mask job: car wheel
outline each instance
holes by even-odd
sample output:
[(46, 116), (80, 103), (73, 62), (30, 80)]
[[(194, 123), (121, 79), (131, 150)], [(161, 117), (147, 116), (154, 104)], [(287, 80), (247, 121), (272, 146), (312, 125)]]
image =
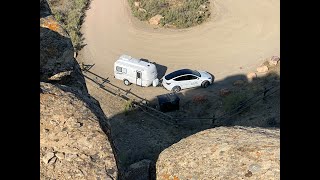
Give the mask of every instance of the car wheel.
[(172, 89), (172, 91), (177, 93), (178, 92), (182, 89), (181, 88), (180, 86), (174, 86)]
[(204, 88), (207, 88), (209, 86), (209, 82), (207, 81), (203, 81), (205, 82), (202, 82), (201, 86)]
[(124, 79), (124, 83), (127, 87), (128, 86), (131, 84), (127, 79)]

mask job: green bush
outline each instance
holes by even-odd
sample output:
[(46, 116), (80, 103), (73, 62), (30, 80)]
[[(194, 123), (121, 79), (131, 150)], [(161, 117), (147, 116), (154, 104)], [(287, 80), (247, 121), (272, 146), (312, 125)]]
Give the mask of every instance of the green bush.
[(80, 30), (85, 11), (88, 6), (90, 1), (88, 0), (48, 0), (48, 2), (53, 13), (55, 17), (62, 25), (67, 31), (69, 33), (72, 43), (76, 50), (80, 50), (83, 42), (82, 39), (83, 39)]
[(129, 111), (132, 110), (133, 106), (133, 102), (134, 101), (131, 100), (127, 101), (124, 105), (124, 111), (125, 115), (128, 115)]
[[(145, 21), (158, 14), (162, 15), (164, 17), (159, 24), (163, 26), (167, 24), (176, 26), (178, 28), (185, 28), (193, 26), (201, 23), (205, 21), (210, 15), (209, 9), (201, 9), (200, 5), (208, 5), (209, 0), (182, 0), (182, 6), (176, 6), (172, 5), (173, 0), (140, 0), (140, 8), (146, 9), (146, 12), (140, 11), (134, 6), (134, 2), (139, 0), (128, 0), (133, 14), (137, 18), (142, 21)], [(203, 13), (199, 13), (200, 10)]]

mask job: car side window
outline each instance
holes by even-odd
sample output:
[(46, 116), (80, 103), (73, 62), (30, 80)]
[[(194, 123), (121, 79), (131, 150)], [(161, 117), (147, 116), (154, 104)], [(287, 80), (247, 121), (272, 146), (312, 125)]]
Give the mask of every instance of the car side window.
[(182, 76), (177, 78), (173, 79), (176, 81), (181, 81), (186, 80), (186, 76)]
[(190, 80), (197, 79), (197, 77), (192, 75), (188, 75), (186, 78), (186, 80)]

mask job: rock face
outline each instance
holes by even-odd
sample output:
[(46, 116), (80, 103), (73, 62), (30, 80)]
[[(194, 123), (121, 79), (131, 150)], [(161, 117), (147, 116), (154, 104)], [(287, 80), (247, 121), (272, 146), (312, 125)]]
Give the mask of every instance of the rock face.
[(152, 25), (157, 25), (161, 22), (159, 21), (164, 17), (161, 15), (155, 15), (155, 16), (149, 19), (149, 23)]
[[(42, 0), (40, 2), (40, 66), (40, 81), (47, 82), (63, 84), (70, 86), (76, 87), (82, 91), (87, 91), (84, 78), (81, 73), (79, 65), (74, 58), (74, 49), (70, 38), (68, 34), (62, 27), (55, 19), (52, 14), (46, 1)], [(55, 77), (58, 73), (60, 77), (55, 81)]]
[(93, 179), (97, 177), (104, 179), (111, 177), (115, 178), (117, 175), (117, 169), (111, 146), (102, 128), (108, 131), (109, 125), (98, 103), (89, 96), (81, 93), (76, 89), (60, 85), (53, 85), (49, 83), (44, 83), (40, 82), (40, 88), (43, 90), (40, 96), (40, 169), (41, 179), (51, 178), (52, 179), (63, 179), (69, 177), (72, 179)]
[(124, 176), (124, 179), (127, 180), (149, 180), (154, 179), (152, 172), (154, 172), (154, 168), (152, 166), (152, 161), (145, 159), (143, 160), (138, 162), (130, 165)]
[(168, 148), (161, 153), (156, 164), (156, 175), (158, 180), (178, 179), (182, 180), (187, 179), (245, 179), (249, 177), (252, 179), (280, 179), (280, 130), (274, 130), (255, 128), (233, 127), (220, 127), (203, 131), (184, 139)]
[(49, 152), (45, 154), (42, 158), (43, 162), (47, 164), (48, 162), (49, 164), (49, 161), (56, 155), (52, 152)]
[(88, 94), (84, 78), (77, 62), (73, 57), (74, 51), (71, 41), (67, 33), (52, 16), (50, 8), (45, 0), (40, 0), (40, 179), (116, 179), (118, 175), (118, 170), (116, 164), (116, 158), (113, 153), (113, 143), (108, 137), (110, 134), (110, 125), (99, 105), (97, 101)]
[(50, 8), (46, 0), (40, 0), (40, 18), (41, 18), (52, 15), (51, 9)]

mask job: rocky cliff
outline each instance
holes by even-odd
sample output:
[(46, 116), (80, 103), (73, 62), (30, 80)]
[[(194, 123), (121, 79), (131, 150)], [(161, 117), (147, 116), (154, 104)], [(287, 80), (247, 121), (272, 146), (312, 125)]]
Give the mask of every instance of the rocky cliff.
[(160, 154), (156, 165), (157, 179), (162, 180), (167, 180), (172, 179), (176, 180), (195, 179), (219, 179), (223, 180), (228, 179), (280, 179), (280, 131), (276, 129), (268, 129), (241, 127), (221, 127), (202, 131), (178, 142), (165, 150)]
[[(110, 125), (99, 104), (88, 92), (83, 75), (77, 62), (74, 58), (74, 48), (68, 34), (54, 18), (46, 0), (40, 0), (40, 179), (119, 179), (119, 170), (116, 164), (116, 154), (121, 155), (124, 160), (129, 153), (123, 151), (131, 152), (132, 142), (126, 143), (134, 138), (143, 140), (151, 138), (145, 135), (144, 131), (130, 139), (128, 133), (117, 141), (127, 146), (115, 152), (114, 143), (110, 138), (111, 130)], [(279, 153), (280, 141), (279, 129), (267, 129), (243, 127), (219, 127), (199, 132), (181, 140), (184, 135), (178, 138), (179, 142), (175, 143), (177, 137), (165, 136), (164, 143), (170, 142), (164, 149), (156, 153), (161, 152), (154, 168), (154, 161), (143, 159), (128, 166), (121, 178), (137, 180), (154, 179), (165, 180), (172, 179), (176, 180), (197, 179), (279, 179), (280, 163), (280, 157)], [(138, 154), (147, 153), (147, 146), (151, 147), (160, 141), (149, 140)], [(136, 123), (136, 128), (141, 130), (141, 124)], [(128, 128), (134, 134), (138, 133)]]
[(116, 179), (118, 172), (115, 158), (112, 147), (112, 143), (108, 137), (110, 133), (110, 126), (98, 102), (88, 94), (84, 78), (77, 62), (74, 58), (74, 49), (68, 34), (54, 18), (48, 5), (45, 0), (40, 0), (40, 179)]
[(48, 4), (46, 0), (40, 0), (40, 81), (46, 82), (63, 84), (72, 87), (74, 87), (82, 91), (87, 93), (87, 89), (85, 83), (84, 78), (80, 70), (79, 64), (75, 61), (74, 56), (74, 49), (72, 43), (68, 34), (62, 27), (55, 19), (52, 14)]

